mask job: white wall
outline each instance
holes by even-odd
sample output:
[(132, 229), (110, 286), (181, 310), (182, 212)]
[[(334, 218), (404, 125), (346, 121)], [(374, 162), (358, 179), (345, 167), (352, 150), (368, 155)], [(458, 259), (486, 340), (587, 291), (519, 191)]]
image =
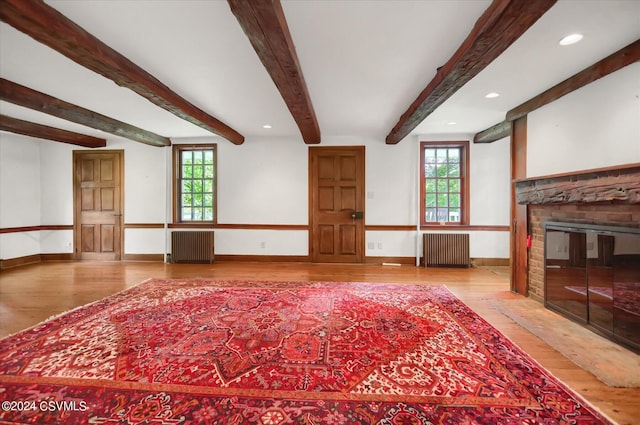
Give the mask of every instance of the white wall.
[(283, 255), (292, 256), (307, 255), (308, 249), (308, 232), (295, 230), (259, 230), (237, 229), (217, 229), (215, 232), (215, 250), (216, 254), (225, 255)]
[[(240, 147), (214, 136), (206, 138), (173, 140), (174, 143), (218, 143), (218, 222), (222, 224), (273, 224), (308, 225), (308, 147), (298, 138), (248, 138)], [(72, 152), (79, 147), (2, 133), (0, 137), (2, 178), (0, 193), (2, 227), (73, 224)], [(322, 146), (366, 146), (366, 225), (418, 225), (419, 176), (419, 137), (409, 138), (397, 145), (386, 145), (384, 141), (368, 137), (324, 137)], [(124, 149), (124, 224), (152, 223), (165, 225), (171, 221), (171, 147), (159, 148), (111, 137), (107, 149)], [(509, 143), (506, 139), (492, 144), (471, 145), (471, 225), (507, 225), (509, 210)], [(304, 230), (272, 230), (216, 229), (216, 253), (232, 255), (281, 255), (304, 256), (309, 254), (308, 232)], [(0, 240), (4, 259), (39, 253), (72, 253), (73, 232), (68, 230), (47, 231), (3, 234)], [(421, 255), (419, 231), (367, 231), (367, 256), (406, 257)], [(161, 254), (169, 251), (169, 232), (167, 228), (126, 228), (125, 233), (124, 254)], [(472, 257), (508, 258), (508, 232), (470, 231)], [(13, 176), (19, 171), (28, 175), (26, 192), (8, 182), (6, 176)]]
[(527, 122), (527, 177), (532, 177), (640, 162), (640, 63), (635, 63), (590, 84), (559, 99), (529, 114)]
[(470, 222), (474, 225), (509, 225), (510, 219), (510, 138), (506, 138), (487, 144), (471, 144), (470, 174), (471, 194), (470, 202), (471, 206), (471, 212)]
[[(40, 224), (41, 206), (41, 197), (40, 142), (36, 140), (3, 132), (0, 139), (0, 228), (23, 227), (36, 226)], [(0, 234), (0, 258), (4, 259), (40, 254), (40, 238), (39, 231), (31, 232), (10, 233)]]
[(123, 140), (118, 144), (108, 143), (108, 149), (124, 149), (124, 203), (125, 207), (124, 214), (124, 223), (164, 223), (167, 218), (165, 204), (170, 198), (170, 186), (165, 185), (165, 174), (171, 171), (171, 167), (166, 165), (166, 156), (171, 157), (171, 147), (161, 148)]
[(237, 146), (225, 141), (211, 138), (210, 142), (217, 143), (218, 173), (218, 222), (237, 224), (308, 224), (308, 208), (307, 193), (308, 189), (307, 156), (308, 147), (298, 139), (257, 138), (249, 138), (241, 145)]
[(33, 139), (15, 135), (4, 133), (0, 143), (0, 153), (2, 160), (0, 171), (0, 189), (3, 195), (0, 210), (0, 226), (5, 227), (15, 227), (37, 225), (40, 221), (41, 198), (40, 193), (40, 142)]
[(41, 199), (40, 224), (45, 225), (73, 225), (73, 173), (72, 152), (77, 146), (53, 142), (39, 141), (40, 157), (39, 163)]
[[(74, 209), (73, 198), (73, 167), (72, 152), (78, 146), (45, 141), (39, 141), (40, 151), (40, 195), (41, 201), (40, 222), (35, 224), (48, 225), (73, 225), (73, 213)], [(48, 230), (40, 232), (40, 253), (73, 253), (73, 230)]]
[(129, 254), (161, 254), (165, 252), (169, 252), (164, 229), (155, 229), (134, 228), (130, 229), (125, 229), (124, 240), (124, 253)]
[[(419, 141), (415, 138), (408, 138), (396, 145), (387, 145), (381, 140), (366, 140), (366, 178), (365, 189), (367, 193), (365, 211), (366, 224), (373, 225), (414, 225), (418, 222), (419, 182), (418, 174), (419, 166)], [(381, 235), (375, 240), (385, 240), (384, 232), (377, 232)], [(373, 253), (370, 255), (389, 255), (387, 250), (383, 253)], [(390, 241), (400, 236), (387, 235)], [(367, 238), (371, 237), (368, 233)]]

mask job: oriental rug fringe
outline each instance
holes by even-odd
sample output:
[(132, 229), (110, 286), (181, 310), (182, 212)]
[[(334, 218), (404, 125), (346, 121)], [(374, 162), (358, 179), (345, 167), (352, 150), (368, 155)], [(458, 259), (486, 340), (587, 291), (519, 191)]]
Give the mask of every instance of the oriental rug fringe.
[(179, 280), (151, 279), (135, 287), (57, 317), (0, 341), (0, 422), (27, 424), (327, 424), (606, 424), (611, 423), (442, 286), (363, 283)]

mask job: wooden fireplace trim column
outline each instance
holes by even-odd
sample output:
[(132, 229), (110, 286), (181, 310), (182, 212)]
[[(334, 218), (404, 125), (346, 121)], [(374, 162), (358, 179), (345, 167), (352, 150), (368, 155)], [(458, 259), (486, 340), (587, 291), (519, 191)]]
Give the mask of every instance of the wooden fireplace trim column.
[(527, 237), (528, 229), (527, 206), (516, 203), (516, 182), (526, 177), (527, 139), (527, 117), (526, 115), (513, 121), (511, 129), (511, 206), (510, 210), (511, 222), (510, 260), (511, 268), (511, 291), (526, 296), (528, 295), (528, 266)]

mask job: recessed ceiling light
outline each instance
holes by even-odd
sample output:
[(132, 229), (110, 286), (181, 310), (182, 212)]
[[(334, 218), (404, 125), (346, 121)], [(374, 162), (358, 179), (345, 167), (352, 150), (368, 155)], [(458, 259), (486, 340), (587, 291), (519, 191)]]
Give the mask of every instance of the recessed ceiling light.
[(574, 44), (582, 40), (583, 36), (583, 35), (578, 33), (574, 33), (566, 36), (559, 41), (560, 46), (566, 46)]
[(271, 129), (272, 127), (271, 125), (267, 124), (263, 125), (263, 128), (266, 129)]
[(451, 121), (446, 124), (448, 125), (454, 125), (458, 124), (454, 121)]
[(500, 96), (500, 94), (495, 92), (493, 92), (486, 94), (485, 97), (488, 98), (495, 98)]

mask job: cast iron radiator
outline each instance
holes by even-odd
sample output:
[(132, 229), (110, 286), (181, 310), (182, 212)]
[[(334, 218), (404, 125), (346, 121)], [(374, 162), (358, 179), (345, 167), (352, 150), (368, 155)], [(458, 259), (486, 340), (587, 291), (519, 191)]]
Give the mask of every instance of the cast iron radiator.
[(214, 263), (214, 231), (173, 231), (171, 234), (171, 263)]
[(425, 233), (423, 236), (423, 247), (424, 263), (425, 267), (430, 266), (463, 266), (470, 267), (469, 242), (469, 234), (447, 234)]

